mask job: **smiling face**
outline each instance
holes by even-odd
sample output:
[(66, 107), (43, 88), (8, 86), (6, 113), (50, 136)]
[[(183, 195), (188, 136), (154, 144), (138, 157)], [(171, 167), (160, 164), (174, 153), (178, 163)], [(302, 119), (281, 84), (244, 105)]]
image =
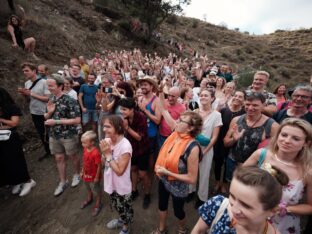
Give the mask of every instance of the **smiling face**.
[(233, 97), (232, 98), (232, 103), (238, 105), (242, 106), (244, 103), (245, 98), (244, 97), (244, 93), (240, 91), (236, 91)]
[(49, 90), (51, 94), (56, 95), (57, 95), (62, 92), (62, 85), (60, 86), (59, 87), (54, 79), (47, 79), (46, 83), (47, 83), (48, 90)]
[(266, 75), (262, 74), (256, 74), (254, 77), (254, 79), (252, 85), (253, 89), (258, 90), (263, 90), (266, 85), (268, 81), (268, 77)]
[(311, 101), (311, 93), (307, 91), (300, 89), (298, 89), (294, 91), (292, 95), (292, 106), (296, 108), (307, 108)]
[(175, 130), (176, 132), (181, 133), (189, 133), (192, 129), (192, 127), (190, 125), (190, 118), (189, 116), (181, 115), (179, 119), (177, 120), (177, 124)]
[(286, 90), (286, 86), (284, 85), (282, 85), (278, 88), (277, 93), (277, 94), (281, 95), (285, 95)]
[(208, 90), (204, 90), (202, 91), (201, 91), (199, 96), (200, 100), (200, 103), (203, 105), (207, 104), (211, 104), (212, 99), (211, 94)]
[(245, 110), (247, 115), (250, 116), (259, 116), (261, 113), (264, 107), (264, 105), (260, 100), (256, 99), (252, 100), (246, 100), (245, 103)]
[(268, 216), (269, 218), (272, 214), (271, 210), (265, 211), (263, 208), (263, 204), (260, 203), (259, 198), (259, 188), (246, 185), (239, 181), (234, 177), (231, 183), (230, 188), (230, 194), (229, 198), (230, 204), (230, 209), (233, 217), (239, 225), (246, 227), (250, 227), (253, 225), (260, 225), (264, 223)]
[(146, 95), (150, 93), (151, 91), (152, 93), (153, 87), (150, 83), (146, 81), (142, 81), (140, 84), (140, 88), (141, 90), (143, 95)]
[(105, 133), (105, 137), (110, 138), (117, 136), (117, 133), (115, 129), (111, 123), (110, 123), (108, 119), (105, 119), (103, 125), (103, 132)]
[(281, 130), (281, 131), (278, 136), (277, 141), (277, 145), (280, 151), (289, 153), (293, 152), (294, 153), (299, 153), (299, 151), (303, 148), (306, 143), (306, 136), (303, 130), (297, 127), (286, 125)]

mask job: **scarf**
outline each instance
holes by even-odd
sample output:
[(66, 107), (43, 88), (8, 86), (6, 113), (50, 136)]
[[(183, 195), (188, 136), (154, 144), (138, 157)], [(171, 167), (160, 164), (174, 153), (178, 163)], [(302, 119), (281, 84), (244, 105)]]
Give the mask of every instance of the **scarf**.
[[(179, 162), (181, 155), (183, 155), (186, 149), (186, 148), (189, 144), (194, 138), (188, 134), (184, 134), (178, 133), (175, 131), (167, 138), (162, 147), (160, 150), (155, 166), (155, 172), (157, 166), (161, 166), (174, 173), (179, 173), (178, 168)], [(170, 176), (169, 175), (168, 180), (175, 180), (175, 178)]]

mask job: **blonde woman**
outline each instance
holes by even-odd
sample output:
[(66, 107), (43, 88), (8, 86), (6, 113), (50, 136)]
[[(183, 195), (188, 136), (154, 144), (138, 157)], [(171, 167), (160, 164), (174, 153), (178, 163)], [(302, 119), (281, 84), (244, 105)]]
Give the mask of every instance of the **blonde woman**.
[[(312, 150), (310, 145), (312, 138), (312, 126), (304, 120), (293, 118), (285, 119), (278, 129), (277, 134), (272, 138), (270, 148), (267, 150), (260, 149), (254, 152), (248, 160), (244, 164), (244, 166), (256, 165), (261, 166), (268, 163), (285, 171), (290, 180), (288, 184), (283, 187), (283, 194), (281, 202), (279, 206), (278, 214), (274, 215), (271, 219), (275, 227), (283, 234), (290, 233), (300, 233), (300, 217), (298, 216), (312, 214)], [(305, 190), (306, 192), (306, 201), (301, 202)]]

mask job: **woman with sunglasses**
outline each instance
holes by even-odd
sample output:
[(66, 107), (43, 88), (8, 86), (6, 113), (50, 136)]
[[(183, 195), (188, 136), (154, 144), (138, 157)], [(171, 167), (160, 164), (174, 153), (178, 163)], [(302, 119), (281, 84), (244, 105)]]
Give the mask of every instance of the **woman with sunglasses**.
[[(201, 130), (202, 124), (202, 120), (199, 114), (189, 111), (184, 112), (177, 121), (173, 119), (167, 110), (165, 110), (163, 105), (160, 105), (161, 112), (168, 125), (172, 127), (173, 132), (166, 140), (160, 150), (155, 166), (155, 172), (159, 178), (158, 195), (159, 200), (158, 204), (159, 214), (159, 226), (151, 234), (158, 234), (167, 233), (166, 226), (166, 221), (168, 213), (168, 207), (169, 197), (171, 196), (175, 215), (179, 221), (178, 234), (184, 234), (188, 232), (185, 226), (186, 220), (186, 215), (184, 211), (184, 207), (185, 199), (188, 195), (189, 191), (189, 184), (196, 184), (198, 172), (198, 166), (201, 154), (200, 148), (195, 138)], [(162, 93), (160, 96), (161, 104), (164, 102), (164, 97)]]

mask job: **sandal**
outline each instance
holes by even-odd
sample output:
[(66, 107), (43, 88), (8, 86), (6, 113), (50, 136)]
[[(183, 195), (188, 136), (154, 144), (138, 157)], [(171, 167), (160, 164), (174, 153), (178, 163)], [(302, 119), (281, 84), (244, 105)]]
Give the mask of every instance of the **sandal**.
[(89, 205), (93, 202), (93, 201), (92, 197), (90, 200), (86, 200), (81, 204), (80, 209), (83, 209)]
[(92, 216), (94, 217), (98, 215), (102, 208), (102, 204), (101, 203), (98, 207), (94, 207), (93, 209)]
[(183, 228), (178, 228), (177, 233), (178, 234), (187, 234), (188, 232), (188, 228), (184, 227), (186, 228), (181, 229)]
[(167, 230), (165, 229), (162, 231), (161, 232), (159, 228), (156, 229), (151, 232), (151, 234), (167, 234)]

